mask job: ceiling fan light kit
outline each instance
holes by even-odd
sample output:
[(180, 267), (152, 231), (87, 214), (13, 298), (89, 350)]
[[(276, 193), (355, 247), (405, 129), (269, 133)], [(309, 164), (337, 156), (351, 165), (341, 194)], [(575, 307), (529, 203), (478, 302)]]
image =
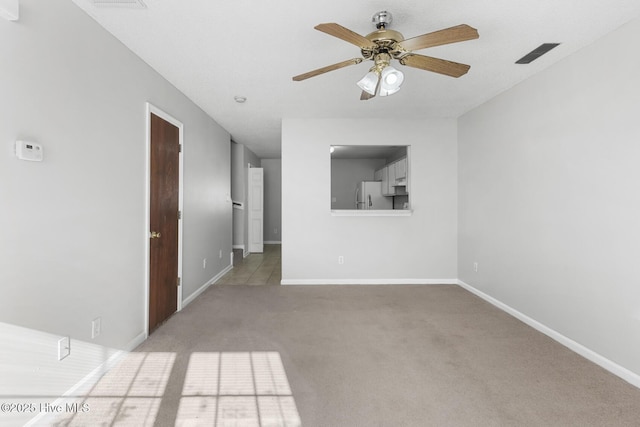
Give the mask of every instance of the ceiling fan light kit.
[(378, 74), (370, 70), (361, 80), (357, 82), (357, 85), (364, 91), (374, 96), (378, 80)]
[(400, 71), (391, 66), (388, 66), (383, 69), (381, 76), (381, 83), (379, 93), (380, 96), (386, 96), (391, 95), (399, 91), (402, 84), (404, 80), (404, 74)]
[(362, 89), (361, 100), (369, 100), (377, 95), (388, 96), (398, 92), (404, 80), (404, 74), (389, 64), (395, 59), (402, 65), (433, 72), (457, 78), (467, 73), (471, 66), (468, 65), (412, 53), (416, 50), (474, 39), (480, 37), (476, 29), (464, 24), (438, 31), (425, 34), (405, 40), (401, 33), (387, 28), (392, 21), (392, 14), (386, 11), (382, 11), (375, 14), (371, 20), (378, 29), (364, 37), (336, 23), (318, 24), (314, 29), (321, 31), (355, 45), (361, 49), (362, 58), (356, 58), (328, 66), (293, 77), (293, 81), (300, 81), (348, 66), (358, 64), (364, 60), (372, 60), (374, 64), (369, 71), (357, 84)]

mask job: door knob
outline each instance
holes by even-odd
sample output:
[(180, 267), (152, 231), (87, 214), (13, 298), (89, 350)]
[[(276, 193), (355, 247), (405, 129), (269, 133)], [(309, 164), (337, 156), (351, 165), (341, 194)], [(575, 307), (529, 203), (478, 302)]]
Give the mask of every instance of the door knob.
[(150, 234), (150, 238), (159, 238), (161, 237), (161, 233), (160, 232), (152, 231)]

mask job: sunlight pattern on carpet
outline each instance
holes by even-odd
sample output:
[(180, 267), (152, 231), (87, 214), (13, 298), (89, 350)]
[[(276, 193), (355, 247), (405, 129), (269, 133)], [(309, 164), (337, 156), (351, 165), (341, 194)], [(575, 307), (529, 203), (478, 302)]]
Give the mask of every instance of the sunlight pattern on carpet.
[(279, 353), (275, 352), (229, 352), (227, 353), (195, 353), (191, 356), (176, 421), (177, 426), (207, 425), (226, 426), (300, 426), (301, 422)]
[[(80, 405), (85, 404), (90, 411), (62, 414), (55, 421), (54, 426), (152, 426), (160, 421), (164, 423), (175, 420), (175, 425), (180, 427), (193, 426), (248, 426), (263, 427), (270, 426), (295, 427), (302, 425), (279, 352), (260, 352), (197, 352), (190, 355), (180, 396), (166, 394), (169, 381), (177, 381), (176, 376), (171, 377), (176, 359), (176, 354), (167, 352), (129, 353), (117, 366), (106, 373), (87, 395), (77, 400)], [(165, 407), (160, 419), (163, 399), (180, 400), (176, 411), (174, 405), (173, 414)]]

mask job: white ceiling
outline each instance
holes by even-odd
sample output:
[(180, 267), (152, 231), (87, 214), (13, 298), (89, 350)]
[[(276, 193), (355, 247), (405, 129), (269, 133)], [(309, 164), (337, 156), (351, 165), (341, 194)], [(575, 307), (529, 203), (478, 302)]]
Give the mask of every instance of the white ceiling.
[[(457, 117), (640, 15), (640, 0), (494, 0), (488, 1), (432, 0), (428, 1), (328, 0), (309, 2), (294, 0), (251, 1), (173, 0), (144, 0), (147, 9), (95, 7), (90, 0), (72, 0), (203, 109), (230, 133), (234, 141), (244, 144), (262, 158), (280, 157), (281, 119), (290, 117), (388, 118), (382, 125), (393, 126), (393, 118)], [(479, 39), (422, 50), (418, 53), (472, 65), (469, 73), (458, 79), (398, 65), (405, 74), (405, 83), (397, 94), (360, 102), (360, 90), (355, 84), (372, 66), (369, 61), (299, 82), (291, 81), (294, 75), (360, 56), (358, 47), (313, 29), (318, 23), (335, 22), (363, 35), (375, 30), (370, 18), (381, 9), (393, 13), (392, 28), (408, 38), (464, 23), (478, 29)], [(559, 42), (563, 44), (530, 65), (515, 65), (515, 61), (544, 42)], [(248, 100), (242, 104), (234, 102), (234, 96), (244, 96)]]

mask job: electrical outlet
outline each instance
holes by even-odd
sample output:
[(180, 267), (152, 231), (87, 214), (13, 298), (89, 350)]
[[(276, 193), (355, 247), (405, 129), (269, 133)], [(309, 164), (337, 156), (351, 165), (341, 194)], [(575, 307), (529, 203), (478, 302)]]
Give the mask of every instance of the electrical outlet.
[(204, 258), (202, 263), (203, 265), (203, 269), (206, 269), (207, 260), (208, 259)]
[(338, 264), (344, 264), (344, 256), (339, 256), (338, 259)]
[(70, 337), (67, 336), (62, 338), (58, 340), (58, 360), (60, 361), (70, 355)]
[(474, 262), (473, 265), (474, 272), (478, 272), (478, 262)]
[(274, 234), (278, 234), (278, 228), (274, 228)]
[(219, 251), (219, 259), (222, 259), (223, 255), (223, 253), (221, 249)]
[(101, 334), (101, 317), (96, 317), (92, 322), (92, 332), (91, 336), (93, 340), (94, 339)]

